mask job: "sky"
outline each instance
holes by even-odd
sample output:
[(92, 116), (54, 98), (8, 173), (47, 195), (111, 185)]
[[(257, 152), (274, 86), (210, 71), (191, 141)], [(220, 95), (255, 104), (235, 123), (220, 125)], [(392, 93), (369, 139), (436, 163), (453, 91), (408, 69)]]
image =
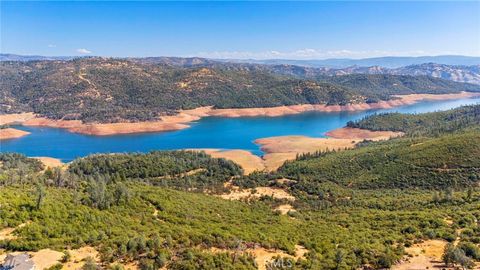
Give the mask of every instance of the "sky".
[(68, 2), (64, 1), (48, 2), (18, 2), (0, 1), (0, 52), (28, 55), (67, 56), (87, 55), (125, 57), (167, 56), (250, 59), (314, 59), (337, 58), (362, 58), (384, 56), (410, 56), (451, 54), (480, 56), (480, 1), (462, 2), (415, 2), (411, 1), (329, 2), (164, 2), (157, 1), (141, 2)]

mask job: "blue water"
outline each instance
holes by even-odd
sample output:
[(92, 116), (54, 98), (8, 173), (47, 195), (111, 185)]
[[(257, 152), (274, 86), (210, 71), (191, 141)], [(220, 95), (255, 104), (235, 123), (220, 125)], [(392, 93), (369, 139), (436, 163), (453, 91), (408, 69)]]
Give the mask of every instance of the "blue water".
[(310, 112), (294, 115), (275, 117), (252, 117), (234, 118), (208, 117), (191, 124), (191, 128), (178, 131), (159, 133), (149, 133), (129, 135), (101, 136), (94, 136), (71, 133), (63, 129), (36, 127), (28, 127), (18, 126), (14, 127), (32, 133), (21, 138), (4, 141), (0, 143), (0, 152), (19, 152), (29, 156), (46, 156), (58, 158), (65, 162), (94, 153), (117, 152), (145, 152), (155, 150), (197, 148), (244, 149), (259, 155), (263, 154), (257, 145), (252, 142), (256, 139), (266, 137), (286, 135), (302, 135), (316, 137), (324, 137), (325, 132), (337, 128), (343, 127), (348, 121), (359, 119), (369, 114), (393, 111), (407, 113), (418, 113), (445, 110), (467, 104), (474, 104), (479, 103), (480, 99), (462, 99), (458, 100), (427, 102), (421, 102), (416, 104), (389, 109), (374, 110), (355, 112), (336, 112), (332, 113), (318, 112)]

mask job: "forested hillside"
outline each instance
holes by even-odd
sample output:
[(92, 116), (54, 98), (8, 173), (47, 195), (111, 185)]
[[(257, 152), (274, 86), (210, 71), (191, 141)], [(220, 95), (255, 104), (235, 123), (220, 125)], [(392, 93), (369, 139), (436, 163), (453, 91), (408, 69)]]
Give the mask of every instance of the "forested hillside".
[(480, 91), (478, 86), (464, 84), (423, 76), (419, 77), (386, 75), (353, 75), (337, 77), (320, 78), (310, 80), (278, 75), (268, 67), (255, 65), (207, 63), (202, 67), (195, 66), (197, 59), (164, 59), (159, 63), (154, 59), (136, 59), (81, 58), (67, 61), (0, 62), (0, 113), (13, 113), (31, 111), (55, 119), (79, 119), (85, 122), (108, 122), (153, 120), (161, 115), (170, 114), (180, 109), (188, 109), (204, 106), (212, 106), (219, 108), (271, 107), (275, 106), (301, 104), (342, 104), (379, 101), (381, 99), (388, 99), (395, 94), (428, 93), (449, 93), (463, 91)]
[(321, 153), (301, 156), (295, 161), (286, 163), (279, 170), (280, 174), (299, 180), (292, 188), (308, 194), (316, 196), (324, 191), (321, 186), (334, 184), (341, 187), (369, 189), (382, 188), (418, 188), (442, 190), (450, 188), (459, 189), (477, 186), (480, 180), (480, 105), (470, 105), (446, 111), (420, 114), (407, 114), (393, 113), (369, 116), (356, 122), (349, 122), (348, 126), (362, 129), (400, 131), (405, 132), (408, 136), (377, 143), (369, 142), (362, 143), (355, 149), (349, 151)]
[[(436, 193), (426, 190), (418, 191), (386, 190), (382, 189), (358, 190), (354, 186), (343, 189), (325, 186), (330, 191), (305, 200), (298, 191), (292, 190), (299, 200), (295, 205), (298, 210), (287, 215), (280, 215), (271, 209), (284, 201), (265, 196), (258, 201), (242, 202), (225, 200), (208, 194), (211, 187), (215, 187), (222, 171), (226, 182), (232, 175), (239, 177), (237, 168), (228, 162), (189, 152), (153, 152), (149, 154), (94, 156), (77, 160), (65, 172), (59, 169), (40, 171), (35, 162), (19, 155), (2, 154), (3, 165), (0, 169), (0, 203), (2, 207), (0, 228), (14, 228), (21, 224), (15, 231), (15, 237), (0, 240), (0, 247), (9, 250), (34, 250), (52, 248), (60, 251), (91, 245), (101, 252), (100, 263), (88, 262), (92, 270), (97, 263), (103, 268), (122, 269), (120, 265), (135, 263), (142, 269), (157, 269), (165, 266), (169, 269), (256, 269), (255, 255), (248, 251), (254, 248), (269, 249), (276, 248), (293, 269), (350, 269), (366, 266), (376, 269), (388, 268), (401, 258), (405, 248), (422, 239), (443, 239), (454, 242), (456, 228), (461, 228), (466, 233), (459, 235), (459, 241), (466, 251), (479, 251), (475, 244), (479, 236), (475, 220), (480, 217), (477, 207), (480, 200), (480, 193), (459, 191), (437, 197)], [(302, 245), (309, 252), (301, 258), (286, 257), (294, 254), (295, 245)], [(307, 171), (298, 171), (305, 183)], [(190, 185), (192, 178), (203, 185)], [(445, 222), (447, 218), (455, 223), (454, 227)], [(470, 265), (475, 258), (468, 256)]]
[(294, 188), (310, 194), (317, 194), (319, 186), (325, 183), (334, 183), (344, 187), (373, 189), (378, 188), (421, 188), (442, 190), (448, 188), (463, 188), (477, 186), (480, 180), (480, 133), (477, 129), (452, 135), (444, 135), (437, 138), (409, 138), (392, 140), (387, 142), (377, 143), (361, 147), (351, 151), (344, 151), (336, 153), (328, 153), (316, 158), (310, 158), (285, 164), (279, 171), (288, 178), (293, 178), (299, 181)]
[(411, 136), (428, 135), (428, 136), (454, 132), (469, 127), (480, 127), (480, 104), (476, 105), (471, 105), (445, 111), (419, 114), (405, 114), (397, 113), (377, 114), (366, 117), (358, 121), (346, 123), (348, 127), (352, 127), (380, 131), (400, 131), (406, 133)]

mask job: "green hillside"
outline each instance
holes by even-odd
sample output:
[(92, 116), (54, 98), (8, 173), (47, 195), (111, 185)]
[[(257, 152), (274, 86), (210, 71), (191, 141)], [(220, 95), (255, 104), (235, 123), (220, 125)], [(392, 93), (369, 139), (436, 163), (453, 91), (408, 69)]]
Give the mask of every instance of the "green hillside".
[(480, 132), (475, 130), (461, 133), (441, 136), (437, 138), (413, 138), (397, 139), (385, 142), (371, 144), (349, 151), (325, 154), (321, 156), (287, 163), (278, 171), (282, 174), (300, 181), (293, 187), (309, 194), (316, 194), (319, 185), (325, 182), (331, 182), (344, 187), (355, 188), (421, 188), (430, 189), (463, 188), (477, 185), (480, 180)]
[(347, 123), (347, 126), (378, 131), (400, 131), (408, 134), (412, 136), (417, 136), (421, 135), (426, 136), (435, 135), (457, 131), (464, 128), (471, 127), (480, 127), (480, 104), (478, 105), (472, 105), (439, 112), (416, 114), (386, 113), (386, 114), (372, 115), (358, 121)]
[(0, 67), (0, 113), (12, 113), (30, 111), (55, 119), (80, 119), (86, 122), (107, 122), (152, 120), (180, 109), (188, 109), (203, 106), (213, 106), (217, 108), (234, 108), (267, 107), (301, 104), (342, 104), (377, 101), (381, 99), (390, 99), (392, 94), (426, 93), (449, 93), (463, 91), (480, 91), (480, 86), (452, 82), (429, 77), (421, 77), (386, 75), (352, 75), (336, 77), (327, 77), (316, 80), (309, 80), (279, 75), (267, 66), (218, 63), (202, 67), (172, 64), (168, 61), (159, 63), (155, 61), (136, 59), (131, 60), (94, 57), (59, 61), (1, 62)]
[[(454, 193), (444, 201), (433, 200), (435, 193), (428, 191), (358, 191), (348, 199), (339, 197), (335, 199), (317, 197), (308, 208), (302, 201), (294, 204), (298, 211), (285, 215), (280, 215), (271, 209), (281, 202), (267, 197), (253, 202), (228, 201), (178, 185), (167, 188), (162, 183), (148, 181), (154, 176), (171, 174), (168, 181), (181, 183), (190, 176), (171, 173), (186, 173), (196, 166), (184, 166), (197, 163), (197, 158), (190, 152), (166, 152), (162, 154), (154, 152), (146, 155), (133, 155), (95, 156), (75, 161), (67, 171), (49, 170), (42, 172), (35, 162), (18, 155), (2, 154), (2, 160), (10, 160), (9, 165), (0, 167), (0, 206), (0, 227), (14, 227), (22, 223), (28, 223), (15, 231), (16, 238), (0, 241), (0, 247), (9, 250), (34, 250), (49, 248), (60, 250), (88, 245), (96, 247), (101, 253), (102, 267), (107, 268), (110, 263), (138, 262), (142, 269), (155, 269), (167, 265), (169, 269), (256, 269), (253, 259), (248, 253), (243, 253), (241, 247), (257, 245), (264, 248), (277, 248), (283, 252), (293, 254), (295, 245), (301, 245), (308, 249), (308, 254), (302, 259), (292, 261), (292, 269), (351, 269), (367, 265), (378, 269), (392, 266), (403, 254), (403, 248), (420, 239), (441, 238), (453, 241), (456, 227), (473, 233), (460, 235), (460, 243), (471, 243), (478, 234), (474, 220), (480, 216), (477, 206), (480, 199), (480, 193), (474, 192), (467, 196), (462, 192)], [(220, 167), (230, 172), (231, 164), (206, 157), (200, 158), (210, 162), (202, 162), (199, 166), (214, 172)], [(116, 172), (128, 167), (133, 171), (158, 171), (153, 176), (133, 173), (117, 177)], [(171, 160), (184, 160), (177, 168), (172, 167)], [(455, 226), (451, 227), (445, 222), (444, 218), (453, 219)], [(226, 250), (218, 253), (208, 252), (211, 247)], [(27, 166), (13, 166), (15, 158)], [(216, 177), (205, 173), (204, 178)], [(163, 169), (157, 170), (158, 166), (164, 164)], [(155, 158), (159, 163), (150, 163)], [(136, 160), (130, 164), (125, 160)]]

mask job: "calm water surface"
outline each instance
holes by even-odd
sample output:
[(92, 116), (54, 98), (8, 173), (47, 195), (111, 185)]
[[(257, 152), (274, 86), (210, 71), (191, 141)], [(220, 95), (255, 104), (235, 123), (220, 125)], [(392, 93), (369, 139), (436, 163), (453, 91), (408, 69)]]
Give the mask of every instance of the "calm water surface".
[(349, 120), (355, 120), (374, 113), (388, 112), (419, 113), (450, 109), (463, 105), (480, 103), (480, 99), (462, 99), (446, 101), (424, 102), (392, 109), (373, 110), (357, 112), (337, 112), (333, 113), (317, 112), (310, 112), (294, 115), (275, 117), (252, 117), (234, 118), (208, 117), (191, 124), (191, 128), (178, 131), (159, 133), (149, 133), (130, 135), (100, 136), (94, 136), (71, 133), (63, 129), (36, 127), (30, 127), (16, 126), (15, 128), (31, 132), (31, 134), (18, 139), (2, 141), (0, 147), (0, 152), (19, 152), (29, 156), (46, 156), (58, 158), (65, 162), (94, 153), (117, 152), (146, 152), (154, 150), (193, 148), (245, 149), (259, 155), (263, 154), (257, 145), (252, 142), (256, 139), (266, 137), (286, 135), (303, 135), (315, 137), (324, 137), (327, 131), (344, 126)]

